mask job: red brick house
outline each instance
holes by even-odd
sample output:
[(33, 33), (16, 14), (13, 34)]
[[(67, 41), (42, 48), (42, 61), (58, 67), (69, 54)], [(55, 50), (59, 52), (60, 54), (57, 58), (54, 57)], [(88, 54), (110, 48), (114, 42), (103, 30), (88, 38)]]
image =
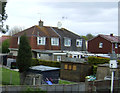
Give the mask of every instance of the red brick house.
[(23, 31), (13, 35), (11, 39), (10, 48), (9, 47), (11, 54), (12, 52), (14, 56), (17, 56), (18, 47), (19, 47), (20, 36), (24, 34), (25, 33), (29, 40), (29, 44), (30, 43), (34, 59), (35, 58), (37, 58), (49, 60), (53, 60), (57, 61), (64, 60), (66, 56), (65, 50), (66, 51), (81, 51), (85, 50), (86, 46), (85, 48), (85, 40), (78, 35), (75, 34), (67, 30), (62, 28), (60, 30), (58, 27), (44, 26), (43, 25), (43, 21), (40, 20), (38, 25), (33, 26)]
[(0, 37), (0, 44), (5, 40), (10, 38), (12, 36), (4, 35)]
[(88, 41), (88, 52), (93, 53), (97, 53), (98, 54), (99, 53), (104, 54), (108, 54), (112, 52), (112, 49), (114, 49), (117, 54), (120, 54), (120, 44), (119, 37), (117, 36), (112, 35), (114, 34), (107, 35), (103, 35), (101, 34)]

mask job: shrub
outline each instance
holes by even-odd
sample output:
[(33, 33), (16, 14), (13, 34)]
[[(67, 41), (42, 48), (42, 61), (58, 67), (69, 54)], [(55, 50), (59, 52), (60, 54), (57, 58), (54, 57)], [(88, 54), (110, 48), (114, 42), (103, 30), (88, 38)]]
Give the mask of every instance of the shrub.
[(41, 65), (43, 65), (53, 67), (60, 67), (60, 62), (54, 61), (43, 60), (34, 58), (32, 60), (32, 66)]
[(97, 57), (90, 56), (89, 58), (88, 56), (88, 63), (93, 65), (102, 64), (109, 63), (110, 59), (109, 58), (105, 58)]
[(47, 91), (44, 91), (39, 88), (35, 88), (27, 87), (26, 90), (25, 90), (20, 93), (47, 93)]
[(119, 66), (120, 64), (120, 60), (117, 60), (118, 64)]
[(95, 75), (96, 75), (97, 71), (97, 67), (99, 66), (93, 65), (92, 68), (92, 74)]

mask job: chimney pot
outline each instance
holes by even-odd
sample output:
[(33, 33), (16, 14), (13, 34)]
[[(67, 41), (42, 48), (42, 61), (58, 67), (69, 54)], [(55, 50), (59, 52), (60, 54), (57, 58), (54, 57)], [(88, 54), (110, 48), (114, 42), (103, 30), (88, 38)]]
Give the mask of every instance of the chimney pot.
[(110, 34), (110, 36), (113, 36), (113, 34)]
[(39, 26), (42, 27), (43, 27), (43, 21), (40, 20), (39, 22)]

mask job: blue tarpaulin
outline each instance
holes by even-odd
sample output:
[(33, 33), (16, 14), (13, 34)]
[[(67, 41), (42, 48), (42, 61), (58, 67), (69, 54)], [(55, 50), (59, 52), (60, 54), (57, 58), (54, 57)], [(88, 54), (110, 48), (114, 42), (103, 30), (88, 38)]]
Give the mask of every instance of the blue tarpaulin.
[(46, 81), (48, 85), (52, 85), (52, 82), (50, 81)]

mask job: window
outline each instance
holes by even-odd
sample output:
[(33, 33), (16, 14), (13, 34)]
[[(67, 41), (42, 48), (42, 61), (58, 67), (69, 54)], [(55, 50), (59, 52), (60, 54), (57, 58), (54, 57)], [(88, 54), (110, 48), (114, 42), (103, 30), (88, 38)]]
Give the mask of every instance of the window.
[(18, 37), (18, 46), (20, 43), (20, 37)]
[(41, 54), (39, 53), (37, 53), (37, 58), (40, 58), (41, 56)]
[(73, 70), (76, 70), (76, 65), (73, 65)]
[(115, 44), (115, 48), (118, 48), (118, 46), (116, 42)]
[(64, 69), (68, 69), (68, 65), (66, 63), (64, 66)]
[(61, 56), (57, 56), (57, 60), (58, 62), (61, 61)]
[(45, 45), (46, 41), (46, 38), (44, 37), (37, 37), (37, 44), (40, 45)]
[(103, 43), (99, 43), (99, 48), (103, 48)]
[(82, 47), (82, 39), (77, 39), (76, 42), (76, 46), (78, 47)]
[(59, 38), (51, 38), (51, 45), (58, 46), (59, 44)]
[(71, 39), (69, 38), (64, 38), (64, 46), (71, 46)]
[(69, 65), (68, 68), (70, 70), (72, 70), (72, 65)]

